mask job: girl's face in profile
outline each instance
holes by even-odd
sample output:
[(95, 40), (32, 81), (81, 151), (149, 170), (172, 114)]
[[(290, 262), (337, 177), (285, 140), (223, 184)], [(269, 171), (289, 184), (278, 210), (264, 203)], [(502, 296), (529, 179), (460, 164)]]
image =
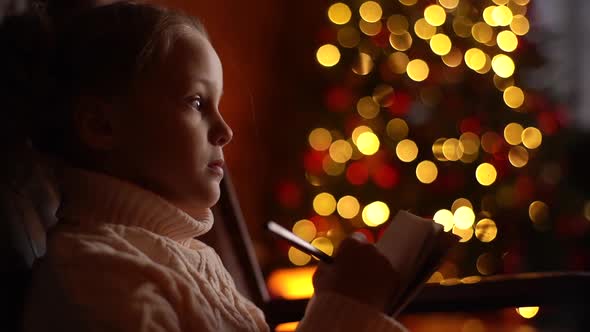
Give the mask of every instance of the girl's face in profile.
[(218, 108), (223, 89), (222, 66), (220, 60), (207, 38), (194, 28), (180, 27), (177, 37), (166, 54), (137, 84), (124, 111), (120, 115), (113, 131), (118, 134), (113, 152), (125, 177), (159, 194), (188, 213), (212, 206), (218, 200), (220, 192), (219, 183), (223, 176), (223, 146), (231, 140), (233, 133), (222, 117)]

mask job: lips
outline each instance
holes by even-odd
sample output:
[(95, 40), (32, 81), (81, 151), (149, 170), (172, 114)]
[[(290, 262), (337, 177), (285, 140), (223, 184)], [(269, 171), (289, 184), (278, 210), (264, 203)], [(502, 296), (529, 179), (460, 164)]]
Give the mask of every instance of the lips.
[(218, 176), (223, 177), (224, 173), (223, 169), (224, 161), (222, 160), (214, 160), (208, 164), (208, 168), (213, 174)]

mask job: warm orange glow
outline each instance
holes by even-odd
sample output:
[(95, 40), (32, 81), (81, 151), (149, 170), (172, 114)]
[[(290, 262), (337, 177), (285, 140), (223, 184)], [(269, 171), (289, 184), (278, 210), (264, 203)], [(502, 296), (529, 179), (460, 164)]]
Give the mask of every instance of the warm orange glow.
[(278, 269), (273, 271), (268, 278), (267, 283), (269, 291), (273, 296), (288, 299), (299, 299), (310, 298), (313, 294), (314, 291), (312, 283), (312, 277), (315, 271), (316, 267), (307, 267), (283, 269)]

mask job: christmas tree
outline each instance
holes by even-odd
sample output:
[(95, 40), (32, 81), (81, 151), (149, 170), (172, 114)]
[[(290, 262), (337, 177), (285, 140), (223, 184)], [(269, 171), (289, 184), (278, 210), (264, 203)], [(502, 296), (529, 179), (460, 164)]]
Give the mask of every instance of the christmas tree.
[[(462, 238), (461, 243), (430, 281), (459, 283), (463, 277), (554, 269), (582, 269), (588, 265), (587, 235), (590, 206), (564, 180), (566, 152), (563, 148), (568, 137), (566, 109), (547, 92), (527, 88), (526, 72), (544, 64), (535, 44), (528, 40), (532, 4), (527, 0), (400, 0), (395, 1), (350, 1), (331, 3), (326, 10), (329, 24), (319, 35), (320, 42), (315, 55), (327, 81), (322, 104), (318, 107), (317, 120), (310, 129), (302, 163), (306, 182), (294, 180), (281, 185), (277, 191), (283, 217), (278, 219), (298, 235), (331, 255), (343, 238), (352, 232), (363, 232), (371, 242), (378, 239), (396, 211), (403, 209), (434, 220)], [(302, 266), (312, 263), (314, 259), (294, 248), (287, 248), (290, 264)]]

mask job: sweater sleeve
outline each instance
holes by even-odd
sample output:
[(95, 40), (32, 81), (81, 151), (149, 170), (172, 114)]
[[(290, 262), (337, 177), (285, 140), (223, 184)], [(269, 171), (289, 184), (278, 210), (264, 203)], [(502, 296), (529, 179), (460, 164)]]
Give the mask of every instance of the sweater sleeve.
[(307, 306), (305, 314), (297, 329), (298, 332), (318, 331), (329, 332), (333, 331), (346, 332), (408, 332), (398, 321), (364, 304), (360, 303), (341, 295), (331, 292), (322, 292), (324, 293), (314, 295)]
[(147, 263), (133, 255), (95, 246), (92, 250), (84, 250), (70, 253), (65, 260), (64, 255), (50, 256), (38, 266), (25, 318), (25, 331), (131, 331), (135, 332), (218, 331), (215, 321), (216, 315), (206, 303), (206, 299), (200, 290), (193, 287), (179, 276), (161, 269), (157, 265)]

